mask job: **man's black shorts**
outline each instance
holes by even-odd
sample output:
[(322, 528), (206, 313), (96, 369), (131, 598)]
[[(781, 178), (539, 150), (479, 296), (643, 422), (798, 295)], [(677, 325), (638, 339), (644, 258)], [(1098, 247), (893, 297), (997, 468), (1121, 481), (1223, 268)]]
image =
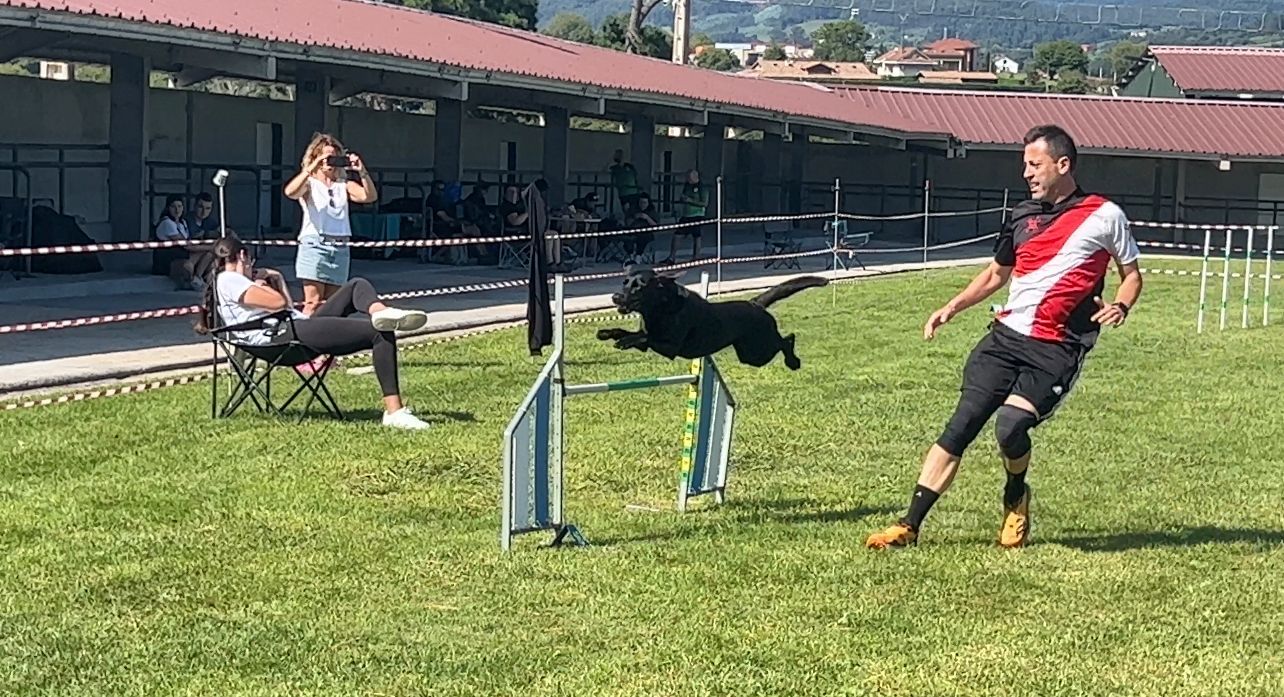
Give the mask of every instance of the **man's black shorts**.
[(691, 223), (693, 224), (688, 227), (676, 228), (675, 235), (688, 236), (699, 238), (702, 234), (702, 229), (706, 226), (702, 224), (698, 225), (693, 223), (698, 223), (708, 220), (703, 216), (685, 216), (678, 220), (678, 224), (686, 224)]
[(1084, 362), (1088, 349), (1076, 345), (1042, 341), (1025, 336), (996, 321), (992, 324), (989, 332), (973, 349), (964, 367), (962, 389), (976, 391), (997, 409), (1010, 394), (1025, 398), (1036, 407), (1040, 422), (1049, 418), (1072, 389)]

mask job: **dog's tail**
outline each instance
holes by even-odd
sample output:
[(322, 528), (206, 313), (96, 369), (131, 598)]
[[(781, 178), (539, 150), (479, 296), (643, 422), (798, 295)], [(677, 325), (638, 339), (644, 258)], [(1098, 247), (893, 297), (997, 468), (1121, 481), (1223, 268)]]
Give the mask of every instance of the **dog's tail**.
[(825, 286), (829, 283), (828, 279), (818, 276), (801, 276), (781, 283), (769, 289), (755, 298), (753, 302), (765, 308), (777, 302), (808, 288)]

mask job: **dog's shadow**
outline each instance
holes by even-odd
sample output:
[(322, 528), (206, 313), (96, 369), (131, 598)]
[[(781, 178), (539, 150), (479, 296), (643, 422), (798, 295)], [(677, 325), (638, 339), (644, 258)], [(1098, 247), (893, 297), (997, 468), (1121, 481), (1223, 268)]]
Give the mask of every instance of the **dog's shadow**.
[(613, 546), (670, 541), (694, 538), (726, 538), (726, 524), (699, 522), (701, 514), (724, 515), (737, 527), (748, 528), (767, 525), (794, 526), (814, 524), (855, 523), (873, 516), (888, 516), (900, 510), (890, 506), (877, 506), (833, 507), (824, 502), (809, 498), (789, 498), (785, 499), (730, 499), (725, 504), (694, 509), (683, 515), (682, 520), (688, 524), (661, 529), (654, 529), (634, 535), (616, 535), (589, 540), (593, 546)]

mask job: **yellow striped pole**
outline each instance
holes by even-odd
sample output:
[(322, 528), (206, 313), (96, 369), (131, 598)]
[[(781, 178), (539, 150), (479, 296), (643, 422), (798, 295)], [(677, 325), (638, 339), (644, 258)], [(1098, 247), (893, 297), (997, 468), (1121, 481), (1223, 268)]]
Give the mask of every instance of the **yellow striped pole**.
[(703, 359), (693, 359), (690, 368), (691, 375), (695, 378), (688, 386), (686, 417), (682, 446), (682, 452), (679, 463), (679, 477), (678, 508), (680, 512), (685, 511), (687, 493), (690, 489), (690, 479), (694, 464), (694, 445), (700, 389), (700, 380), (703, 363)]

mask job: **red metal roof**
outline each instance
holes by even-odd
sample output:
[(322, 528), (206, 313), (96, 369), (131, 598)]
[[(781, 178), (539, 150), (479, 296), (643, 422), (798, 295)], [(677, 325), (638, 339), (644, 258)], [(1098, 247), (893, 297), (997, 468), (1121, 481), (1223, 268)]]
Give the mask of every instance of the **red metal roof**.
[(841, 92), (862, 109), (875, 108), (910, 116), (949, 130), (966, 144), (1021, 145), (1025, 131), (1038, 124), (1055, 123), (1069, 131), (1081, 148), (1177, 153), (1250, 158), (1284, 158), (1284, 105), (1206, 100), (1173, 100), (1008, 92), (853, 87)]
[(0, 0), (0, 5), (70, 13), (211, 32), (312, 47), (325, 47), (427, 62), (473, 70), (519, 75), (597, 87), (671, 96), (826, 120), (858, 127), (863, 126), (910, 135), (943, 136), (942, 132), (914, 119), (869, 107), (854, 108), (850, 102), (810, 86), (746, 78), (566, 41), (531, 32), (383, 4), (346, 0)]
[(965, 39), (955, 38), (946, 38), (928, 44), (923, 48), (929, 52), (948, 54), (957, 53), (961, 54), (969, 50), (975, 49), (979, 48), (977, 44)]
[(1254, 93), (1284, 93), (1284, 49), (1277, 48), (1195, 46), (1150, 46), (1149, 52), (1169, 74), (1182, 92)]

